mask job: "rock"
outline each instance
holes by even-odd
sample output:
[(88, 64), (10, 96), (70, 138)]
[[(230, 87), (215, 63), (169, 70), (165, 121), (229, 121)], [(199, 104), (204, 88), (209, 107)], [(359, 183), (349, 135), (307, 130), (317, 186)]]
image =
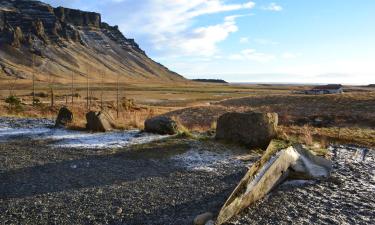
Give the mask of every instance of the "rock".
[(73, 121), (73, 114), (68, 108), (64, 107), (62, 107), (59, 111), (55, 124), (55, 127), (65, 126)]
[(170, 118), (168, 117), (163, 116), (160, 116), (152, 118), (146, 120), (144, 124), (145, 129), (144, 129), (146, 132), (155, 133), (163, 135), (167, 134), (172, 135), (177, 133), (178, 131), (178, 126), (176, 122)]
[(38, 19), (39, 20), (37, 20), (32, 23), (33, 31), (43, 42), (47, 44), (49, 43), (49, 39), (45, 32), (45, 29), (42, 21)]
[(5, 19), (4, 14), (0, 9), (0, 32), (3, 31), (3, 30), (5, 26)]
[(104, 132), (113, 130), (115, 127), (113, 120), (109, 114), (104, 112), (95, 112), (91, 111), (86, 114), (87, 125), (86, 123), (86, 129), (90, 131), (97, 132)]
[(101, 24), (101, 16), (99, 13), (91, 12), (86, 12), (79, 10), (60, 7), (54, 8), (54, 12), (57, 18), (58, 18), (63, 22), (70, 23), (76, 26), (86, 26), (95, 27), (99, 28)]
[(213, 214), (209, 212), (203, 214), (201, 214), (197, 216), (194, 220), (194, 225), (207, 225), (205, 224), (209, 222), (209, 221), (213, 219)]
[(122, 208), (118, 207), (116, 210), (116, 214), (118, 215), (122, 214), (123, 210)]
[(310, 151), (306, 149), (301, 145), (288, 146), (288, 145), (280, 141), (272, 141), (261, 159), (252, 166), (223, 206), (218, 216), (216, 224), (221, 225), (243, 210), (262, 198), (281, 183), (287, 179), (307, 180), (310, 179), (320, 179), (329, 177), (332, 167), (332, 162), (324, 158), (313, 155)]
[(275, 113), (265, 113), (251, 112), (249, 113), (227, 113), (223, 115), (218, 119), (216, 131), (216, 139), (220, 140), (224, 140), (237, 143), (243, 144), (251, 148), (260, 148), (265, 149), (268, 145), (272, 139), (276, 137), (276, 130), (278, 122), (278, 115)]

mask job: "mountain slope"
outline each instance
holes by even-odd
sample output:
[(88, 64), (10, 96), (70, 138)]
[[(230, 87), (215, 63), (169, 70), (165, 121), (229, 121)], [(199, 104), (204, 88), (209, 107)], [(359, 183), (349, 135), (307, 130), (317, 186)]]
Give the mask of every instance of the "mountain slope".
[(33, 72), (39, 80), (47, 80), (51, 78), (56, 82), (68, 82), (74, 74), (75, 80), (84, 82), (88, 74), (90, 79), (100, 82), (104, 78), (104, 82), (112, 82), (116, 80), (118, 75), (122, 81), (132, 82), (153, 80), (158, 81), (182, 81), (184, 78), (149, 58), (133, 39), (128, 39), (119, 31), (117, 26), (111, 26), (101, 21), (101, 15), (93, 12), (88, 12), (60, 7), (54, 8), (47, 4), (38, 1), (26, 0), (0, 0), (0, 78), (8, 78), (17, 77), (21, 79), (31, 79)]

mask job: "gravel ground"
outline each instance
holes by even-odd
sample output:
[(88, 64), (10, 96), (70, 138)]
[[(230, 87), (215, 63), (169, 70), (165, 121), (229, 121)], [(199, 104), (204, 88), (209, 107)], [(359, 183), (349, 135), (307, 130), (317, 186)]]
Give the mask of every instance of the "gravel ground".
[(264, 224), (371, 224), (375, 224), (375, 155), (373, 150), (363, 149), (351, 146), (335, 146), (330, 149), (333, 154), (332, 159), (334, 163), (334, 168), (331, 179), (298, 187), (287, 185), (283, 185), (263, 199), (233, 219), (229, 224), (233, 225)]
[[(186, 225), (191, 224), (196, 215), (209, 211), (217, 213), (223, 204), (245, 173), (249, 165), (260, 156), (255, 153), (250, 161), (246, 163), (237, 160), (237, 156), (243, 156), (247, 150), (239, 147), (225, 145), (211, 141), (199, 141), (168, 138), (147, 144), (124, 146), (113, 148), (71, 148), (55, 147), (56, 140), (39, 138), (42, 136), (28, 133), (17, 135), (0, 143), (0, 224), (67, 224)], [(331, 179), (314, 183), (308, 183), (301, 186), (283, 184), (266, 197), (233, 219), (229, 225), (262, 224), (372, 224), (375, 219), (375, 151), (348, 146), (336, 146), (331, 149), (334, 168)], [(28, 128), (39, 129), (50, 125), (49, 121), (41, 120), (25, 122), (0, 118), (0, 130), (2, 125), (4, 129), (15, 128), (23, 129)]]
[(0, 143), (0, 224), (161, 224), (179, 225), (190, 224), (196, 215), (209, 211), (217, 212), (246, 171), (246, 165), (233, 157), (244, 154), (245, 149), (233, 146), (230, 151), (227, 146), (210, 141), (200, 142), (192, 140), (170, 139), (160, 140), (151, 144), (145, 144), (113, 149), (108, 148), (98, 149), (57, 148), (52, 146), (53, 140), (44, 140), (39, 138), (33, 138), (28, 135), (18, 135), (17, 137)]

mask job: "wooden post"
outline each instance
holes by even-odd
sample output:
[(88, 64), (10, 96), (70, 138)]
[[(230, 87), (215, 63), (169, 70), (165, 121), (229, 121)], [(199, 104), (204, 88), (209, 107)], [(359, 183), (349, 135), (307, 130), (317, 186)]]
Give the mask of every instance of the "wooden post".
[(86, 73), (87, 79), (87, 103), (86, 101), (87, 107), (87, 111), (89, 111), (90, 110), (89, 105), (89, 71), (87, 67), (87, 75)]
[(117, 118), (119, 118), (119, 74), (117, 74)]
[(72, 69), (71, 80), (71, 104), (73, 108), (74, 100), (74, 72)]
[(35, 73), (34, 71), (35, 67), (34, 62), (35, 58), (34, 60), (34, 55), (32, 52), (32, 87), (33, 91), (32, 96), (32, 104), (34, 107), (35, 103)]
[[(48, 83), (49, 81), (50, 95), (50, 108), (53, 108), (54, 106), (54, 96), (53, 83), (53, 79), (51, 73), (49, 73), (49, 79)], [(48, 64), (48, 61), (47, 62)]]
[(103, 99), (104, 85), (104, 79), (105, 69), (103, 73), (102, 71), (102, 74), (101, 79), (102, 77), (101, 82), (101, 110), (103, 110)]
[(50, 93), (51, 97), (51, 108), (55, 107), (54, 106), (54, 92), (52, 84), (50, 87), (50, 91), (51, 95)]

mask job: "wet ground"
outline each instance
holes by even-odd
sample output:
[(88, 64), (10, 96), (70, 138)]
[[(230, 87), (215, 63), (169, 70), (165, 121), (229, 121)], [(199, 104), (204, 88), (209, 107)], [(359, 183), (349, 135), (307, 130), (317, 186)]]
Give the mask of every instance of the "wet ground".
[[(217, 212), (250, 166), (260, 156), (254, 153), (252, 159), (245, 163), (236, 158), (247, 153), (246, 149), (235, 146), (230, 146), (210, 141), (185, 140), (147, 134), (140, 134), (136, 131), (101, 134), (93, 134), (51, 129), (51, 120), (17, 120), (0, 117), (0, 224), (138, 224), (183, 225), (191, 224), (195, 216), (208, 211)], [(375, 196), (374, 151), (350, 146), (336, 146), (331, 148), (334, 169), (331, 180), (310, 183), (285, 184), (275, 190), (264, 199), (248, 209), (232, 220), (229, 224), (372, 224), (375, 219)]]

